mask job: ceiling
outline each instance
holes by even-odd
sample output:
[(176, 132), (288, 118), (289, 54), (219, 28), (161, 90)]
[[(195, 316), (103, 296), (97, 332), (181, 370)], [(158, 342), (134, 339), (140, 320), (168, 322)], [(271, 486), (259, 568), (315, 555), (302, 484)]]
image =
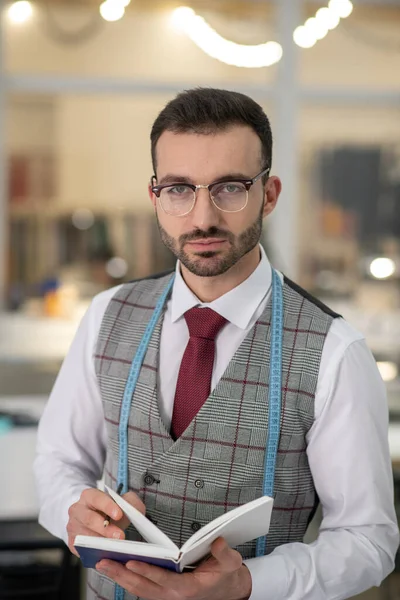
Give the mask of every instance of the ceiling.
[[(241, 8), (251, 5), (273, 4), (278, 0), (188, 0), (180, 2), (177, 0), (132, 0), (128, 9), (136, 7), (154, 7), (154, 8), (175, 6), (184, 4), (195, 7), (203, 6), (209, 8), (216, 5), (221, 6)], [(88, 6), (98, 7), (102, 0), (32, 0), (38, 4), (45, 4), (52, 5), (56, 4)], [(400, 0), (352, 0), (354, 5), (387, 6), (393, 6), (400, 7)], [(304, 0), (304, 5), (313, 4), (324, 5), (326, 0)]]
[[(256, 18), (266, 15), (266, 11), (272, 10), (279, 0), (131, 0), (130, 4), (127, 8), (128, 11), (141, 10), (161, 10), (172, 9), (178, 6), (190, 6), (198, 12), (210, 10), (216, 10), (222, 13), (238, 17)], [(394, 8), (400, 9), (400, 0), (352, 0), (355, 7), (361, 7), (370, 10), (386, 9), (385, 12), (388, 19), (392, 18)], [(30, 0), (34, 3), (47, 6), (49, 10), (58, 6), (73, 7), (92, 7), (97, 10), (103, 0)], [(304, 10), (315, 11), (316, 7), (320, 7), (328, 4), (328, 0), (303, 0)]]

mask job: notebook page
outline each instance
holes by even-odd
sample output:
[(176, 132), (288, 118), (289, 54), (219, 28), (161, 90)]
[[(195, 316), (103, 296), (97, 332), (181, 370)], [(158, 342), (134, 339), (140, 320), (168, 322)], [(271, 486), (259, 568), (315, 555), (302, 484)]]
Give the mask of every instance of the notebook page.
[(182, 548), (180, 564), (182, 570), (185, 566), (196, 562), (205, 556), (210, 552), (211, 544), (220, 536), (224, 538), (231, 548), (264, 535), (268, 533), (273, 504), (273, 499), (268, 497), (263, 497), (260, 502), (254, 501), (248, 504), (252, 505), (251, 509), (240, 512), (238, 518), (233, 518), (224, 522), (220, 522), (219, 526), (193, 543), (192, 538), (187, 541)]
[(106, 485), (105, 489), (122, 510), (127, 517), (146, 541), (163, 547), (179, 551), (179, 549), (166, 534), (165, 534), (139, 511), (130, 504)]
[(238, 507), (237, 507), (218, 517), (203, 527), (189, 538), (182, 547), (181, 550), (183, 552), (193, 546), (205, 536), (209, 534), (214, 530), (234, 519), (238, 519), (243, 515), (257, 508), (257, 507), (273, 501), (272, 499), (266, 496), (263, 496)]

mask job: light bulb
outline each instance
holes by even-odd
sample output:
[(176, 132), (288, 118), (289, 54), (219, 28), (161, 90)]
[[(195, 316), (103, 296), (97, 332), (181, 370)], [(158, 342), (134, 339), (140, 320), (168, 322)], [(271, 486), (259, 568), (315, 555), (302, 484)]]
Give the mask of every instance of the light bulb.
[(318, 40), (323, 39), (327, 34), (329, 30), (324, 24), (320, 22), (314, 17), (308, 19), (305, 24), (306, 29)]
[(293, 39), (297, 45), (303, 48), (309, 48), (313, 47), (316, 43), (317, 39), (313, 33), (313, 32), (308, 29), (304, 26), (300, 26), (295, 29), (293, 35)]
[(335, 14), (341, 18), (346, 18), (352, 13), (353, 9), (353, 3), (349, 0), (330, 0), (328, 5), (331, 12)]
[(101, 4), (100, 9), (100, 14), (106, 21), (113, 22), (120, 20), (124, 16), (125, 12), (125, 8), (122, 3), (117, 2), (114, 0), (107, 0)]
[(9, 7), (8, 11), (8, 15), (11, 21), (16, 24), (23, 23), (31, 18), (33, 11), (31, 2), (22, 0), (24, 1), (19, 1), (15, 2)]
[(377, 258), (371, 262), (370, 269), (370, 274), (377, 279), (385, 279), (390, 277), (394, 274), (396, 270), (396, 266), (393, 260), (389, 258), (381, 257), (382, 258)]
[(182, 6), (177, 8), (172, 12), (171, 19), (173, 25), (178, 29), (184, 31), (189, 28), (193, 21), (197, 17), (195, 12), (192, 8)]
[(205, 19), (195, 13), (193, 9), (183, 6), (174, 10), (171, 16), (171, 21), (175, 27), (185, 32), (195, 44), (207, 54), (213, 58), (225, 63), (239, 67), (254, 68), (269, 66), (276, 63), (281, 59), (283, 52), (281, 45), (275, 42), (269, 42), (257, 45), (244, 45), (235, 43), (222, 37), (207, 23)]
[(318, 22), (323, 25), (329, 30), (331, 30), (338, 26), (340, 21), (340, 17), (336, 13), (332, 12), (329, 8), (325, 7), (318, 10), (315, 17)]

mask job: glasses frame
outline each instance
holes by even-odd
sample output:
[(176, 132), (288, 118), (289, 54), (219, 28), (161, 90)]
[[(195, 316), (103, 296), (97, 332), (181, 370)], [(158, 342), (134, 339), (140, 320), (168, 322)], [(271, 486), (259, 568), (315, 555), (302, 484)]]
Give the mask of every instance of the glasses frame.
[[(151, 186), (151, 189), (157, 198), (163, 211), (170, 216), (183, 217), (189, 214), (195, 206), (198, 194), (197, 193), (199, 189), (208, 189), (210, 198), (215, 207), (222, 212), (231, 213), (236, 213), (245, 209), (248, 203), (249, 191), (252, 185), (253, 185), (264, 175), (270, 172), (270, 167), (266, 167), (259, 173), (255, 177), (247, 179), (237, 179), (219, 180), (207, 185), (200, 184), (198, 185), (192, 184), (185, 182), (174, 182)], [(237, 210), (226, 210), (219, 207), (215, 202), (212, 192), (213, 187), (224, 183), (243, 183), (246, 189), (246, 201), (243, 207)], [(173, 186), (183, 185), (192, 189), (193, 191), (193, 201), (189, 210), (183, 214), (175, 215), (165, 210), (160, 197), (162, 190)], [(154, 174), (151, 178), (151, 184), (156, 180), (156, 176)]]

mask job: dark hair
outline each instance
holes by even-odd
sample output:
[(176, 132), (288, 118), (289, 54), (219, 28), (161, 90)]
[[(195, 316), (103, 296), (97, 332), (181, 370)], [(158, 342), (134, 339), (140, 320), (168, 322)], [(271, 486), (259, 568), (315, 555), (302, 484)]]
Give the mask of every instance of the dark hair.
[(248, 96), (237, 92), (212, 88), (196, 88), (181, 92), (165, 106), (154, 122), (151, 132), (151, 152), (153, 168), (156, 174), (156, 145), (163, 132), (170, 131), (178, 133), (191, 132), (199, 134), (209, 134), (224, 130), (233, 125), (246, 125), (252, 128), (261, 140), (263, 166), (271, 166), (272, 156), (272, 134), (269, 120), (261, 106)]

